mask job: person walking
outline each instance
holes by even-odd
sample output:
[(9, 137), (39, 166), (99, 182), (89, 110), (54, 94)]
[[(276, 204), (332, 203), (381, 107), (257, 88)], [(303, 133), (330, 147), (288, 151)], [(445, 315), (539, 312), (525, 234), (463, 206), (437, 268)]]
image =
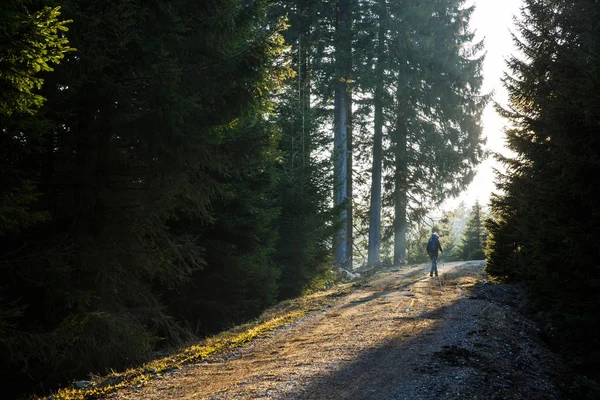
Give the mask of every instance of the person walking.
[(437, 234), (434, 228), (432, 228), (432, 232), (427, 244), (426, 248), (432, 262), (429, 276), (432, 277), (434, 273), (437, 278), (438, 274), (437, 265), (438, 256), (438, 252), (443, 252), (443, 250)]

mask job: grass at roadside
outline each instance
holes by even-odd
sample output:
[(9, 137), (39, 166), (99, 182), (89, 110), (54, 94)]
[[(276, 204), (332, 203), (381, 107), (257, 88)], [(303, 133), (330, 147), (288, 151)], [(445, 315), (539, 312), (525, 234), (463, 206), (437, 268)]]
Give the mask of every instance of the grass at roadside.
[(342, 282), (328, 289), (294, 299), (281, 302), (265, 311), (260, 317), (251, 322), (237, 326), (229, 330), (203, 340), (197, 343), (181, 349), (167, 356), (153, 360), (136, 368), (132, 368), (122, 372), (115, 372), (102, 376), (94, 377), (83, 389), (73, 386), (61, 389), (48, 398), (54, 400), (78, 400), (98, 398), (127, 387), (143, 386), (153, 379), (177, 369), (184, 365), (199, 361), (229, 349), (239, 347), (276, 329), (297, 320), (312, 311), (321, 309), (330, 302), (333, 296), (338, 297), (349, 293), (357, 282)]

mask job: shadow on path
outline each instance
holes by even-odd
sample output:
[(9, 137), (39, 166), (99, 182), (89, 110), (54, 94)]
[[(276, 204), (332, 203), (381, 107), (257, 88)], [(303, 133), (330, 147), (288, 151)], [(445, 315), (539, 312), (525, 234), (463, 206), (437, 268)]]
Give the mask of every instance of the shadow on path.
[[(392, 318), (399, 324), (420, 324), (427, 328), (416, 330), (414, 335), (399, 333), (375, 347), (359, 352), (353, 361), (333, 367), (330, 374), (311, 378), (299, 392), (286, 395), (283, 399), (405, 399), (409, 400), (448, 399), (559, 399), (557, 386), (543, 369), (553, 369), (551, 360), (547, 360), (547, 366), (541, 365), (547, 351), (537, 340), (518, 337), (521, 322), (507, 314), (502, 317), (502, 325), (481, 316), (495, 306), (494, 312), (503, 313), (504, 308), (485, 299), (462, 297), (449, 305), (414, 316)], [(386, 294), (405, 289), (416, 282), (401, 284), (397, 289), (375, 293), (362, 300), (360, 304), (376, 299)], [(525, 358), (524, 353), (533, 354)]]

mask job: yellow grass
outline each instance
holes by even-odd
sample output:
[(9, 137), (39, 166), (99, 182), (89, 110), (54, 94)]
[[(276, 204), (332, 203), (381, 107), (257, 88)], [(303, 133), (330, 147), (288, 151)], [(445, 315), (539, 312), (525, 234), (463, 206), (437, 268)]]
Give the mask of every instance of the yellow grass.
[(267, 310), (256, 320), (233, 328), (229, 330), (208, 338), (168, 356), (153, 360), (141, 366), (121, 372), (114, 372), (104, 376), (94, 378), (89, 386), (81, 389), (70, 387), (61, 389), (50, 398), (54, 400), (80, 400), (92, 398), (98, 398), (126, 387), (141, 386), (163, 373), (179, 368), (184, 365), (202, 360), (210, 356), (228, 349), (239, 347), (265, 334), (300, 318), (310, 311), (321, 309), (328, 301), (328, 296), (334, 293), (341, 295), (349, 294), (354, 283), (340, 283), (329, 290), (282, 302)]

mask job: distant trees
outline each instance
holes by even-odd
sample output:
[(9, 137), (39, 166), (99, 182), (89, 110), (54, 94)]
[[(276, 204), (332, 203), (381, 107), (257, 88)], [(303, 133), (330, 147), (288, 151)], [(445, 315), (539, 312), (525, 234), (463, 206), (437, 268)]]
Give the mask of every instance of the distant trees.
[[(479, 94), (481, 83), (482, 43), (473, 43), (473, 34), (468, 31), (468, 22), (473, 9), (463, 7), (464, 1), (442, 2), (416, 2), (410, 1), (390, 2), (384, 0), (363, 3), (365, 17), (373, 28), (363, 34), (371, 37), (375, 53), (364, 61), (368, 79), (363, 78), (361, 87), (373, 93), (373, 148), (368, 263), (379, 263), (381, 203), (393, 208), (394, 265), (406, 261), (406, 233), (410, 222), (416, 222), (446, 198), (459, 193), (473, 178), (473, 170), (483, 157), (481, 131), (479, 117), (489, 97)], [(385, 201), (380, 200), (380, 172), (382, 164), (386, 166), (384, 180), (387, 191)]]
[(481, 260), (485, 258), (485, 252), (487, 233), (484, 223), (484, 217), (482, 208), (478, 201), (476, 201), (472, 208), (464, 233), (464, 237), (461, 248), (462, 260)]
[(425, 246), (433, 228), (440, 237), (444, 252), (440, 254), (440, 259), (444, 261), (480, 260), (485, 258), (485, 251), (488, 233), (484, 223), (487, 215), (477, 200), (469, 211), (462, 202), (456, 209), (443, 212), (440, 217), (432, 221), (429, 215), (422, 223), (413, 225), (407, 233), (407, 254), (409, 263), (419, 263), (427, 261), (429, 258), (425, 250)]
[(555, 329), (553, 335), (577, 372), (584, 376), (578, 379), (579, 392), (573, 397), (598, 398), (598, 349), (600, 345), (597, 333), (600, 281), (600, 271), (598, 267), (600, 224), (600, 199), (597, 192), (600, 147), (598, 94), (600, 86), (600, 76), (597, 71), (600, 60), (600, 26), (596, 23), (600, 13), (599, 2), (585, 0), (580, 2), (525, 0), (515, 41), (521, 53), (508, 61), (510, 72), (504, 79), (510, 96), (510, 106), (500, 112), (513, 123), (507, 133), (508, 144), (516, 157), (502, 159), (508, 168), (506, 174), (499, 176), (497, 185), (502, 194), (495, 196), (492, 202), (492, 217), (487, 224), (490, 234), (487, 269), (491, 274), (525, 282), (537, 307), (551, 316)]

